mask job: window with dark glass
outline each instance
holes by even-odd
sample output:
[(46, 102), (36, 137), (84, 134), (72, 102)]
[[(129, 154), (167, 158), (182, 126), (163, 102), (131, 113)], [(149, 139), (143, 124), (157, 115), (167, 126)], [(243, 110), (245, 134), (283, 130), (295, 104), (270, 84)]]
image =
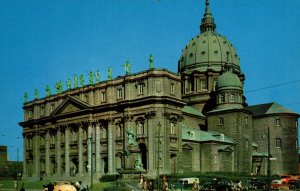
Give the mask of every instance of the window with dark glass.
[(221, 117), (219, 119), (219, 125), (224, 125), (224, 119), (225, 118)]
[(280, 126), (280, 119), (275, 119), (275, 124), (276, 126)]
[(282, 146), (282, 142), (281, 138), (276, 138), (275, 141), (275, 147), (280, 148)]

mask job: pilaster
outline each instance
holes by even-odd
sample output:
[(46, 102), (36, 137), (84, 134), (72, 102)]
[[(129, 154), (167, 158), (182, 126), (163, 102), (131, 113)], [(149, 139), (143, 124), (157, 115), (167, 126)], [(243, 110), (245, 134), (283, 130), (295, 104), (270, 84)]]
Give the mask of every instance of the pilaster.
[(70, 147), (69, 137), (70, 131), (69, 127), (67, 126), (65, 129), (65, 176), (68, 177), (70, 176), (70, 159), (69, 155)]

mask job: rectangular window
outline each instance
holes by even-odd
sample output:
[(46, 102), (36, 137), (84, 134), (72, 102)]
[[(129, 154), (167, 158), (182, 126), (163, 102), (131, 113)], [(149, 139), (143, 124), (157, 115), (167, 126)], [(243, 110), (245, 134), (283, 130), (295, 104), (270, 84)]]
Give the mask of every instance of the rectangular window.
[(33, 115), (33, 110), (30, 108), (28, 111), (28, 118), (31, 119), (32, 119)]
[(40, 108), (40, 116), (44, 116), (45, 114), (45, 108), (46, 107), (42, 106)]
[(119, 99), (123, 98), (123, 93), (121, 88), (120, 88), (118, 89), (117, 90), (117, 98)]
[(298, 128), (298, 120), (296, 120), (295, 123), (296, 128)]
[(221, 117), (219, 119), (219, 125), (224, 125), (224, 119), (225, 118)]
[(280, 119), (275, 119), (275, 126), (280, 126)]
[(144, 92), (144, 85), (145, 84), (141, 83), (139, 84), (138, 85), (138, 94), (143, 94)]
[(200, 79), (199, 85), (200, 87), (200, 91), (207, 90), (206, 79)]
[(235, 95), (231, 94), (229, 96), (229, 102), (234, 102), (234, 96)]
[(102, 91), (104, 92), (101, 92), (101, 102), (106, 102), (106, 92)]
[(277, 148), (281, 148), (282, 144), (282, 142), (280, 138), (276, 138), (275, 143), (275, 147)]
[(195, 132), (191, 131), (187, 133), (189, 134), (188, 135), (190, 139), (194, 139), (194, 133)]
[(245, 125), (248, 125), (248, 117), (245, 117)]
[(170, 94), (174, 94), (175, 92), (175, 87), (173, 86), (176, 86), (172, 83), (170, 86)]

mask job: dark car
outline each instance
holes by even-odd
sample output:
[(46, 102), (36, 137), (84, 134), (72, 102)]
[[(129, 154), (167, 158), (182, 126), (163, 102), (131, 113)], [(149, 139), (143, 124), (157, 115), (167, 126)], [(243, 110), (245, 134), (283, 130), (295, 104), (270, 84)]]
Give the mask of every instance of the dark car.
[(260, 189), (266, 189), (268, 186), (268, 182), (266, 180), (260, 179), (256, 179), (254, 178), (250, 180), (248, 184), (249, 185), (249, 189), (253, 190)]
[(200, 184), (200, 190), (203, 191), (232, 191), (232, 187), (230, 186), (228, 181), (220, 181), (215, 179), (212, 181), (202, 182), (204, 183)]

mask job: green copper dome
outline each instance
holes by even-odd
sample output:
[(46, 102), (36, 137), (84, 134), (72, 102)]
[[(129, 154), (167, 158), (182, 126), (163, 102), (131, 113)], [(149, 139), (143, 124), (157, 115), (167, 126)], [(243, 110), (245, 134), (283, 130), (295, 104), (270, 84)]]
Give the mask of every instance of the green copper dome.
[(183, 72), (185, 71), (189, 73), (195, 70), (202, 72), (209, 70), (218, 71), (223, 71), (224, 66), (230, 67), (239, 74), (240, 72), (240, 63), (239, 58), (235, 49), (232, 45), (224, 36), (220, 35), (215, 32), (216, 24), (215, 26), (214, 20), (210, 12), (209, 4), (208, 0), (206, 0), (206, 4), (205, 13), (201, 23), (200, 28), (201, 33), (192, 39), (186, 46), (183, 50), (180, 59), (178, 63), (178, 71)]
[(228, 89), (233, 89), (242, 90), (243, 88), (242, 82), (241, 81), (238, 76), (230, 71), (226, 71), (226, 72), (219, 76), (217, 82), (217, 90)]

